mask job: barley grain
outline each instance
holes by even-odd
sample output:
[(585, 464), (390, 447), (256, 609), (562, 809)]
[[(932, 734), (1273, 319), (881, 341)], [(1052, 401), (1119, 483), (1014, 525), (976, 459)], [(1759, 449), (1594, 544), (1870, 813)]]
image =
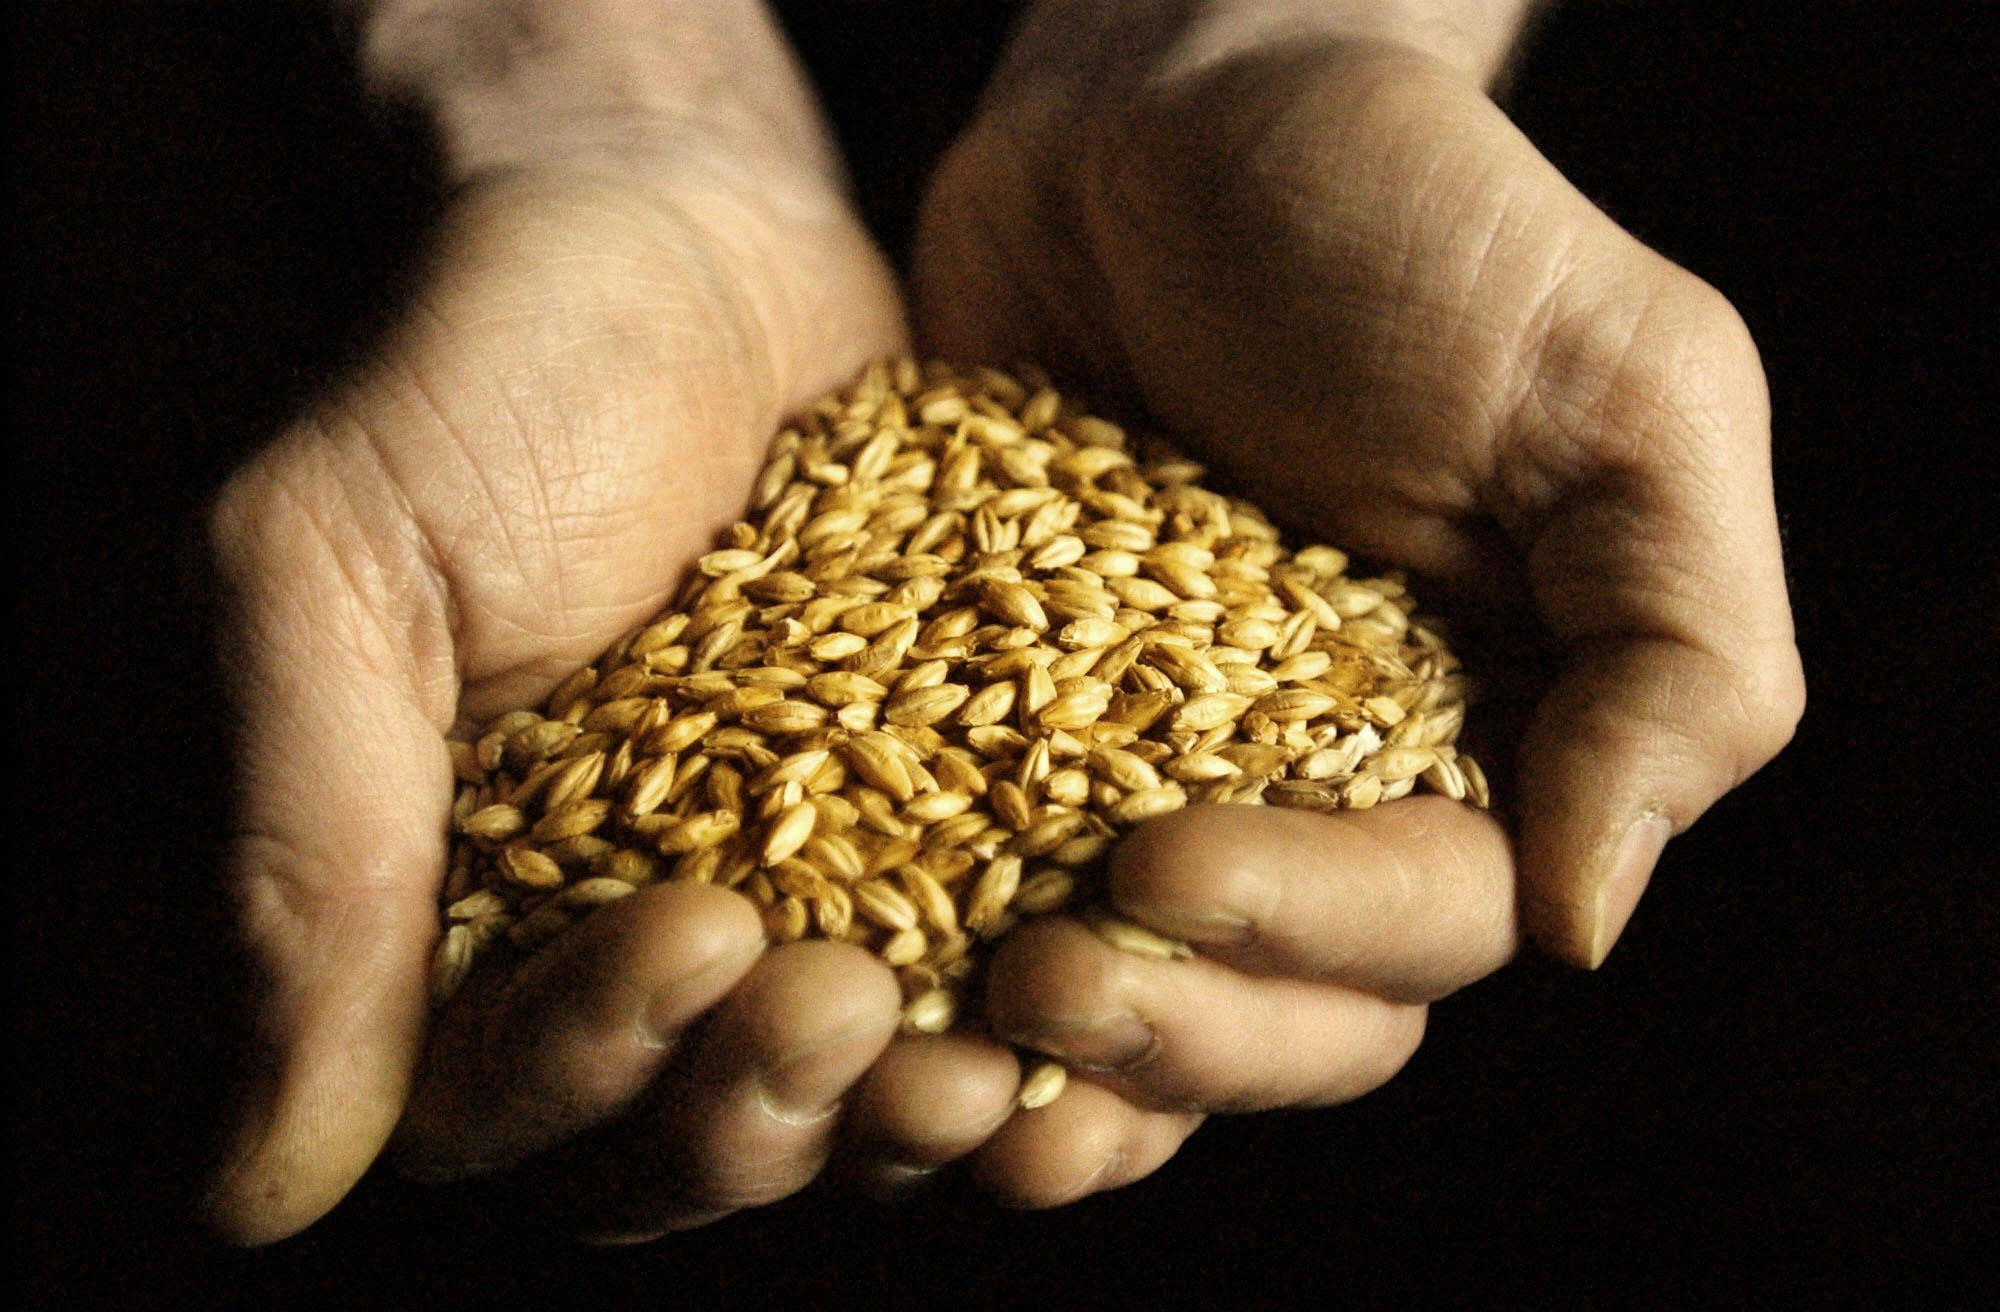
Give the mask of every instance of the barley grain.
[[(951, 1027), (982, 943), (1005, 933), (1018, 919), (1096, 900), (1110, 846), (1127, 829), (1194, 801), (1361, 810), (1422, 787), (1484, 808), (1492, 803), (1484, 771), (1455, 749), (1469, 686), (1429, 617), (1415, 612), (1400, 576), (1350, 577), (1348, 557), (1325, 545), (1289, 551), (1255, 508), (1199, 487), (1200, 468), (1182, 459), (1135, 462), (1122, 429), (1065, 399), (1038, 370), (963, 369), (898, 360), (873, 364), (848, 392), (813, 404), (779, 435), (751, 493), (751, 512), (701, 557), (674, 606), (559, 682), (540, 709), (505, 712), (450, 743), (453, 843), (432, 990), (441, 1003), (488, 953), (531, 952), (594, 908), (663, 878), (719, 884), (752, 899), (776, 941), (812, 936), (863, 943), (898, 970), (913, 1033)], [(1120, 918), (1092, 912), (1093, 929), (1123, 950), (1170, 961), (1188, 949)], [(1046, 1105), (1066, 1076), (1053, 1062), (1030, 1070), (1022, 1105)]]
[(1060, 1096), (1067, 1084), (1067, 1070), (1061, 1064), (1051, 1061), (1040, 1061), (1025, 1075), (1016, 1097), (1017, 1105), (1024, 1110), (1032, 1110), (1046, 1106)]

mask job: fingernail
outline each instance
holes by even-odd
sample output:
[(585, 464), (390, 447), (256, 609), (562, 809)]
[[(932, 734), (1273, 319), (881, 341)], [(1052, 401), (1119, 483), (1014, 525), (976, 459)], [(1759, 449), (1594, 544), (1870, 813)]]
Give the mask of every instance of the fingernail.
[(839, 1100), (857, 1075), (851, 1047), (863, 1039), (876, 1039), (896, 1029), (901, 1017), (895, 1014), (866, 1021), (792, 1052), (764, 1072), (757, 1081), (757, 1099), (768, 1115), (788, 1125), (809, 1125), (834, 1114), (839, 1109)]
[(1652, 873), (1672, 831), (1671, 822), (1663, 814), (1649, 813), (1632, 824), (1625, 832), (1596, 894), (1589, 965), (1593, 969), (1601, 965), (1625, 928), (1649, 882)]
[(1077, 1201), (1092, 1194), (1123, 1169), (1126, 1156), (1122, 1147), (1113, 1151), (1087, 1179), (1077, 1186), (1068, 1201)]
[(760, 942), (743, 952), (721, 959), (662, 985), (651, 995), (635, 1022), (635, 1040), (641, 1047), (658, 1050), (671, 1048), (685, 1027), (720, 998), (764, 952), (766, 946)]
[(878, 1202), (891, 1203), (904, 1201), (919, 1193), (934, 1180), (941, 1168), (935, 1165), (895, 1162), (882, 1162), (868, 1169), (863, 1175), (862, 1191)]
[(641, 1245), (653, 1242), (663, 1237), (669, 1231), (638, 1231), (630, 1232), (588, 1233), (577, 1235), (577, 1241), (581, 1244), (594, 1247), (621, 1247)]
[(1062, 1059), (1079, 1070), (1104, 1072), (1128, 1069), (1153, 1056), (1159, 1042), (1152, 1028), (1132, 1012), (1119, 1012), (1087, 1020), (1050, 1022), (1012, 1037), (1015, 1042)]
[(707, 1226), (734, 1214), (735, 1209), (722, 1209), (706, 1212), (678, 1212), (665, 1224), (659, 1228), (625, 1230), (621, 1229), (587, 1230), (577, 1233), (574, 1237), (578, 1244), (594, 1247), (625, 1247), (652, 1243), (668, 1235)]
[(1073, 1186), (1071, 1190), (1053, 1200), (1031, 1201), (1022, 1200), (1010, 1201), (1002, 1200), (1002, 1205), (1017, 1209), (1040, 1209), (1066, 1205), (1079, 1201), (1097, 1191), (1122, 1170), (1125, 1163), (1125, 1153), (1122, 1147), (1109, 1154), (1085, 1179)]
[(1163, 934), (1208, 946), (1239, 946), (1250, 941), (1254, 934), (1253, 922), (1245, 916), (1223, 911), (1193, 911), (1175, 908), (1129, 907), (1121, 903), (1119, 909), (1136, 921)]

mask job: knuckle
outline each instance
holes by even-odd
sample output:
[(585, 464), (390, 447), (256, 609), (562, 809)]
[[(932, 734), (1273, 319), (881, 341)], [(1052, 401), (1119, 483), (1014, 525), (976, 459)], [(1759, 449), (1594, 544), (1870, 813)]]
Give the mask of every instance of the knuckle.
[(1723, 653), (1704, 648), (1683, 678), (1692, 707), (1678, 727), (1696, 758), (1730, 769), (1728, 784), (1732, 788), (1774, 758), (1790, 742), (1804, 713), (1805, 684), (1797, 647), (1787, 638)]
[(1742, 318), (1724, 296), (1694, 276), (1676, 271), (1646, 304), (1614, 373), (1611, 418), (1626, 420), (1621, 426), (1654, 442), (1666, 438), (1682, 452), (1709, 452), (1719, 444), (1737, 441), (1746, 428), (1736, 421), (1754, 397), (1760, 407), (1764, 384), (1760, 359)]
[(232, 473), (208, 504), (205, 524), (209, 554), (226, 583), (239, 586), (243, 577), (267, 547), (267, 528), (275, 511), (283, 507), (285, 500), (272, 453), (267, 449)]
[(315, 514), (307, 489), (325, 478), (338, 441), (320, 413), (303, 418), (236, 467), (209, 500), (204, 523), (211, 557), (227, 574), (253, 566), (277, 548), (276, 531), (280, 526)]
[(250, 947), (266, 957), (266, 966), (299, 973), (323, 968), (356, 944), (392, 941), (423, 895), (410, 890), (403, 876), (412, 861), (428, 861), (428, 850), (371, 854), (371, 859), (341, 862), (281, 824), (264, 824), (252, 814), (231, 840), (227, 862), (230, 889), (237, 904), (239, 928)]
[(1523, 363), (1534, 403), (1515, 427), (1537, 440), (1541, 465), (1551, 465), (1557, 485), (1567, 485), (1588, 469), (1655, 469), (1664, 464), (1697, 470), (1735, 462), (1733, 448), (1744, 441), (1762, 441), (1766, 386), (1759, 354), (1741, 316), (1722, 294), (1692, 274), (1647, 255), (1644, 266), (1625, 264), (1607, 280), (1585, 289), (1575, 279), (1550, 290), (1555, 303), (1539, 317), (1546, 325), (1529, 345)]
[(1671, 742), (1672, 752), (1692, 773), (1688, 778), (1705, 780), (1702, 805), (1733, 789), (1777, 755), (1789, 742), (1804, 711), (1804, 682), (1796, 648), (1788, 638), (1764, 644), (1739, 643), (1725, 647), (1720, 640), (1676, 644), (1657, 696), (1645, 699), (1629, 722), (1606, 719), (1600, 724), (1610, 752), (1648, 754), (1647, 742)]
[[(374, 659), (387, 660), (406, 650), (427, 655), (446, 650), (448, 577), (401, 487), (354, 436), (321, 413), (304, 418), (231, 474), (205, 507), (206, 552), (234, 624), (255, 638), (309, 628), (350, 649), (363, 644), (374, 647)], [(234, 642), (228, 652), (232, 665), (241, 659)]]
[(1734, 303), (1722, 292), (1694, 275), (1684, 273), (1680, 284), (1681, 294), (1687, 298), (1687, 340), (1702, 344), (1711, 367), (1762, 374), (1761, 356), (1747, 323)]
[(1741, 720), (1746, 773), (1774, 759), (1792, 740), (1806, 710), (1806, 686), (1801, 659), (1796, 646), (1787, 641), (1745, 670), (1735, 694), (1743, 712)]

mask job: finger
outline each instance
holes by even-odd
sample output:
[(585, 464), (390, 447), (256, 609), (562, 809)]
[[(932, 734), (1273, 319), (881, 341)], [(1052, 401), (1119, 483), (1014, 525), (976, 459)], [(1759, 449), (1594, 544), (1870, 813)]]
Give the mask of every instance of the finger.
[(1676, 272), (1641, 297), (1623, 279), (1576, 297), (1543, 353), (1538, 394), (1566, 396), (1561, 406), (1525, 405), (1519, 443), (1550, 488), (1523, 522), (1536, 605), (1566, 651), (1556, 683), (1537, 712), (1520, 752), (1523, 913), (1528, 931), (1553, 954), (1589, 968), (1600, 964), (1629, 920), (1665, 842), (1775, 755), (1790, 738), (1804, 706), (1804, 685), (1787, 600), (1771, 486), (1767, 404), (1756, 352), (1733, 309), (1698, 281)]
[(752, 967), (766, 946), (762, 925), (747, 898), (701, 883), (651, 886), (598, 910), (489, 989), (466, 988), (437, 1025), (396, 1144), (397, 1167), (415, 1178), (442, 1179), (501, 1170), (617, 1115), (633, 1102), (665, 1065), (684, 1028), (729, 993)]
[(811, 940), (772, 948), (689, 1038), (685, 1049), (627, 1118), (548, 1162), (572, 1214), (596, 1235), (637, 1237), (701, 1224), (734, 1210), (773, 1202), (801, 1189), (817, 1175), (833, 1147), (843, 1098), (888, 1044), (901, 1016), (901, 998), (891, 973), (875, 956), (853, 945)]
[(226, 870), (259, 984), (253, 1076), (232, 1119), (230, 1148), (204, 1202), (212, 1223), (234, 1242), (263, 1243), (290, 1235), (319, 1217), (344, 1195), (375, 1158), (400, 1115), (423, 1034), (451, 773), (435, 717), (422, 705), (408, 653), (385, 628), (399, 611), (382, 599), (425, 594), (426, 580), (398, 576), (366, 547), (325, 526), (288, 482), (309, 475), (269, 459), (239, 478), (218, 503), (212, 527), (222, 581), (234, 596), (222, 651), (240, 711), (238, 830)]
[(1443, 798), (1415, 797), (1364, 811), (1324, 814), (1274, 808), (1194, 807), (1143, 824), (1116, 847), (1112, 857), (1108, 892), (1120, 912), (1160, 932), (1198, 946), (1203, 955), (1255, 974), (1327, 981), (1401, 1001), (1433, 1001), (1505, 965), (1516, 948), (1514, 866), (1504, 829), (1488, 814)]
[(1013, 1111), (1021, 1077), (1018, 1058), (1005, 1046), (975, 1034), (955, 1034), (898, 1036), (855, 1087), (848, 1103), (842, 1137), (854, 1159), (852, 1171), (862, 1186), (893, 1193), (907, 1183), (972, 1152), (998, 1129)]
[(1042, 1107), (1014, 1115), (970, 1161), (974, 1179), (1009, 1205), (1027, 1208), (1054, 1207), (1140, 1180), (1163, 1166), (1201, 1123), (1200, 1115), (1142, 1110), (1098, 1083), (1073, 1078), (1058, 1098)]
[[(1142, 150), (1112, 175), (1140, 192), (1105, 210), (1106, 254), (1124, 323), (1149, 333), (1130, 350), (1153, 411), (1241, 476), (1268, 487), (1267, 510), (1329, 527), (1343, 545), (1476, 590), (1488, 586), (1490, 539), (1461, 525), (1491, 518), (1524, 560), (1534, 610), (1567, 659), (1518, 756), (1522, 913), (1526, 930), (1550, 953), (1584, 966), (1600, 963), (1632, 913), (1663, 844), (1787, 742), (1803, 703), (1771, 490), (1768, 401), (1759, 360), (1739, 317), (1717, 293), (1622, 232), (1562, 178), (1477, 90), (1413, 57), (1378, 47), (1331, 55), (1306, 46), (1200, 79), (1158, 111)], [(1285, 266), (1251, 308), (1198, 282), (1161, 282), (1162, 268), (1230, 270), (1255, 257)], [(1164, 260), (1144, 221), (1152, 206), (1208, 258)], [(1344, 458), (1316, 479), (1293, 458), (1304, 442), (1340, 441)], [(1247, 147), (1285, 187), (1236, 186)], [(1320, 341), (1342, 341), (1339, 358), (1302, 376), (1296, 363)], [(1225, 401), (1188, 380), (1237, 378)], [(1192, 144), (1181, 123), (1197, 120), (1223, 125)], [(1302, 379), (1333, 406), (1300, 402)], [(1245, 444), (1253, 428), (1294, 440)], [(1208, 214), (1212, 196), (1226, 197), (1221, 223)]]
[(988, 985), (988, 1015), (997, 1033), (1024, 1047), (1051, 1055), (1144, 1106), (1168, 1110), (1245, 1111), (1342, 1103), (1374, 1090), (1400, 1070), (1422, 1039), (1425, 1007), (1388, 1001), (1340, 986), (1284, 978), (1251, 976), (1202, 957), (1185, 960), (1147, 958), (1112, 946), (1077, 920), (1052, 918), (1015, 930), (996, 953)]

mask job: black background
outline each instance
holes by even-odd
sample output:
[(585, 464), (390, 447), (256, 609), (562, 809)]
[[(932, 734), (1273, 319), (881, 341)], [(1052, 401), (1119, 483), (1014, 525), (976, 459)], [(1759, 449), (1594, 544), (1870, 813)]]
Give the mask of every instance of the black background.
[[(207, 676), (198, 508), (223, 472), (361, 344), (387, 308), (436, 202), (420, 140), (368, 116), (344, 75), (341, 45), (298, 4), (19, 6), (14, 37), (13, 515), (18, 580), (13, 785), (15, 1277), (32, 1307), (539, 1305), (705, 1307), (821, 1303), (1182, 1307), (1398, 1302), (1917, 1302), (1943, 1295), (1993, 1240), (1994, 1036), (1993, 665), (2000, 570), (1991, 546), (1995, 236), (1976, 199), (1994, 180), (1996, 7), (1978, 4), (1559, 7), (1532, 36), (1508, 107), (1545, 152), (1613, 216), (1732, 296), (1762, 345), (1773, 390), (1778, 488), (1812, 704), (1795, 746), (1675, 845), (1622, 946), (1592, 977), (1527, 960), (1437, 1009), (1426, 1048), (1388, 1088), (1343, 1110), (1211, 1122), (1151, 1181), (1053, 1214), (1003, 1212), (953, 1183), (925, 1203), (889, 1208), (821, 1192), (640, 1250), (597, 1253), (539, 1229), (501, 1194), (373, 1179), (299, 1240), (249, 1254), (206, 1247), (184, 1215), (234, 1041), (233, 999), (242, 979), (212, 882), (226, 730)], [(867, 211), (894, 248), (927, 162), (963, 112), (1004, 30), (1004, 6), (791, 4), (786, 10), (848, 139)]]

